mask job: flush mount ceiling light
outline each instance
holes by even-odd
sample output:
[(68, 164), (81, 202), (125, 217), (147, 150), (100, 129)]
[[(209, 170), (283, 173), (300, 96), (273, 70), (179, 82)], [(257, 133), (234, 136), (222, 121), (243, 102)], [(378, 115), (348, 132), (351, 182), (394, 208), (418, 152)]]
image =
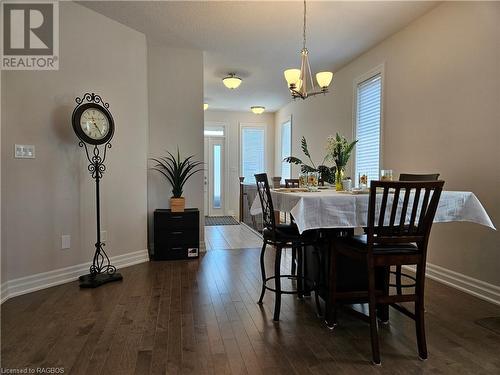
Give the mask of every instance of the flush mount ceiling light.
[(261, 114), (265, 111), (265, 107), (261, 106), (253, 106), (250, 108), (253, 113), (256, 114)]
[(205, 112), (208, 108), (210, 106), (206, 103), (204, 103), (203, 108)]
[(303, 47), (301, 51), (301, 69), (289, 69), (284, 71), (284, 75), (289, 87), (291, 94), (294, 99), (298, 98), (305, 99), (310, 96), (327, 93), (330, 84), (333, 77), (333, 73), (328, 71), (316, 73), (316, 79), (320, 89), (315, 91), (315, 84), (313, 80), (310, 66), (308, 58), (308, 51), (306, 47), (306, 1), (304, 0), (303, 36)]
[(235, 89), (241, 85), (242, 79), (236, 76), (235, 73), (228, 73), (230, 74), (222, 79), (223, 83), (227, 88), (231, 89)]

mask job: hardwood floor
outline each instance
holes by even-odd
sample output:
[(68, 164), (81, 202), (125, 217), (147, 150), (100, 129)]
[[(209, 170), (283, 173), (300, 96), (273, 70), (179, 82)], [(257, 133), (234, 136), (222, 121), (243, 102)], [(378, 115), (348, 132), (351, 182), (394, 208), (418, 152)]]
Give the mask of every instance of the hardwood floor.
[[(197, 261), (150, 262), (119, 270), (125, 278), (122, 282), (109, 284), (93, 290), (79, 290), (77, 281), (11, 299), (2, 305), (1, 350), (3, 368), (32, 368), (63, 367), (66, 374), (338, 374), (500, 374), (500, 335), (476, 324), (477, 319), (500, 315), (500, 307), (496, 306), (432, 281), (427, 281), (426, 317), (429, 351), (429, 361), (418, 361), (413, 322), (391, 309), (391, 324), (380, 326), (382, 366), (371, 366), (369, 325), (341, 311), (338, 328), (330, 332), (316, 315), (312, 299), (299, 300), (290, 295), (283, 296), (281, 322), (272, 323), (273, 293), (266, 293), (262, 308), (256, 304), (260, 291), (259, 248), (220, 250), (212, 248)], [(290, 264), (290, 250), (281, 264), (285, 270)], [(273, 253), (270, 249), (267, 262), (270, 267)]]
[(226, 249), (256, 248), (260, 248), (262, 245), (262, 238), (251, 229), (245, 225), (226, 225), (224, 226), (205, 226), (205, 244), (207, 250)]

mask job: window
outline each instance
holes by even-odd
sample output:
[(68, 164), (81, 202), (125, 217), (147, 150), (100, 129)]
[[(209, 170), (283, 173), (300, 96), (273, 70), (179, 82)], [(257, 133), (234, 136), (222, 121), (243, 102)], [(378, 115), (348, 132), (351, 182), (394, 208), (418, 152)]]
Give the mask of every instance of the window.
[(255, 179), (254, 174), (265, 172), (265, 126), (257, 125), (241, 125), (241, 176), (245, 177), (244, 182), (249, 183), (254, 183)]
[(224, 129), (225, 131), (224, 126), (220, 125), (205, 125), (204, 132), (204, 136), (224, 136), (225, 134)]
[(222, 173), (221, 167), (222, 165), (221, 150), (222, 146), (219, 144), (214, 144), (213, 149), (213, 208), (221, 209), (221, 187), (222, 183), (221, 179)]
[(291, 164), (289, 163), (283, 162), (283, 159), (291, 155), (291, 120), (289, 120), (281, 125), (281, 175), (282, 179), (287, 179), (291, 178)]
[(356, 86), (355, 138), (359, 140), (356, 146), (355, 161), (355, 177), (357, 180), (359, 176), (365, 174), (368, 176), (368, 181), (379, 179), (380, 157), (380, 149), (382, 94), (382, 74), (380, 70), (375, 74), (366, 79), (362, 80)]

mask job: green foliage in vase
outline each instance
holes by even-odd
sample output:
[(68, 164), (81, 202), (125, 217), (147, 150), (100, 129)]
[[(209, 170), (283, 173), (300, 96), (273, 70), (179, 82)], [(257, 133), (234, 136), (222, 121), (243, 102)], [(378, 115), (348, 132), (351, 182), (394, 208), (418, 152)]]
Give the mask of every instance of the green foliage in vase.
[(328, 137), (326, 149), (327, 151), (327, 160), (334, 162), (337, 168), (344, 169), (349, 159), (352, 151), (357, 142), (357, 139), (350, 143), (344, 136), (340, 136), (337, 132), (335, 137), (331, 136)]
[(156, 163), (151, 169), (159, 172), (168, 180), (172, 187), (172, 194), (174, 198), (181, 198), (183, 193), (183, 188), (188, 179), (196, 173), (205, 170), (199, 167), (205, 163), (192, 160), (194, 155), (189, 156), (186, 158), (181, 159), (179, 149), (177, 147), (177, 157), (168, 151), (166, 156), (150, 159)]
[(300, 165), (302, 173), (313, 172), (319, 172), (323, 181), (330, 183), (334, 183), (335, 179), (336, 166), (330, 167), (324, 165), (326, 161), (328, 156), (324, 158), (322, 163), (317, 168), (311, 157), (305, 137), (303, 136), (301, 140), (301, 148), (303, 153), (309, 160), (310, 165), (305, 163), (300, 159), (296, 157), (292, 156), (287, 157), (283, 159), (283, 161), (291, 164)]

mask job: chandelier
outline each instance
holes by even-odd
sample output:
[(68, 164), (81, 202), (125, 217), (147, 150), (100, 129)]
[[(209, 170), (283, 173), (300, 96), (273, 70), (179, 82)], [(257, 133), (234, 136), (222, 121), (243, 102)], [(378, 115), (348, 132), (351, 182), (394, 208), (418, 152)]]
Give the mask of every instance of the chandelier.
[(333, 77), (333, 73), (326, 71), (317, 73), (316, 78), (319, 88), (320, 89), (315, 90), (315, 84), (313, 80), (308, 57), (308, 51), (306, 47), (306, 1), (304, 0), (303, 34), (303, 47), (301, 51), (301, 69), (288, 69), (284, 71), (284, 75), (289, 87), (291, 94), (294, 99), (298, 98), (305, 99), (311, 96), (328, 93), (328, 89)]

